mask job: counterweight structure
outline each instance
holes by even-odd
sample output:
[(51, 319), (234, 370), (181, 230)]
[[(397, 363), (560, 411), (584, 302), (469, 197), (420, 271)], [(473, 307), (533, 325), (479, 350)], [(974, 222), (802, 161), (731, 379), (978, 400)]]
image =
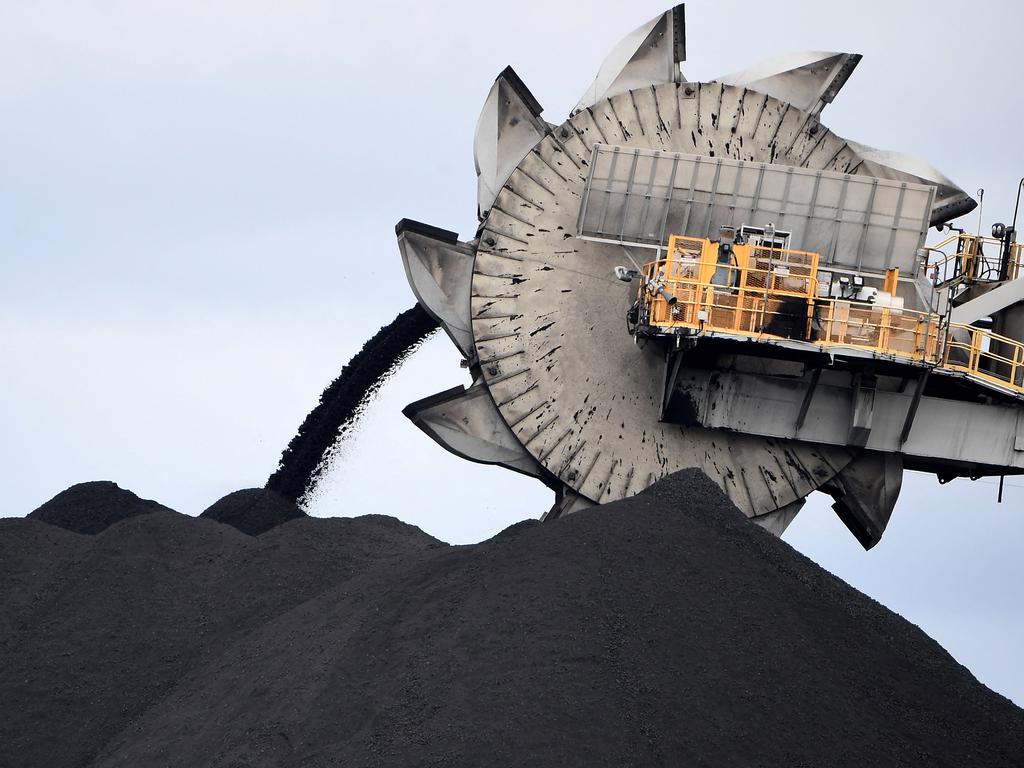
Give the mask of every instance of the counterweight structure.
[[(866, 549), (879, 541), (896, 502), (905, 468), (936, 473), (940, 479), (1024, 473), (1024, 280), (1017, 280), (1021, 251), (1006, 227), (983, 239), (947, 224), (977, 206), (970, 196), (931, 166), (910, 156), (874, 149), (837, 136), (818, 119), (861, 60), (857, 54), (815, 52), (790, 55), (705, 83), (686, 80), (684, 8), (678, 5), (634, 31), (613, 50), (567, 121), (557, 126), (543, 120), (539, 103), (510, 68), (499, 75), (485, 101), (475, 134), (479, 227), (473, 239), (405, 219), (395, 228), (409, 282), (420, 304), (436, 318), (464, 357), (473, 382), (411, 404), (404, 412), (446, 449), (473, 461), (496, 464), (539, 478), (557, 494), (549, 518), (635, 494), (669, 472), (699, 467), (752, 519), (780, 535), (815, 489), (830, 494), (841, 518)], [(952, 235), (931, 249), (924, 244), (929, 227), (947, 225)]]

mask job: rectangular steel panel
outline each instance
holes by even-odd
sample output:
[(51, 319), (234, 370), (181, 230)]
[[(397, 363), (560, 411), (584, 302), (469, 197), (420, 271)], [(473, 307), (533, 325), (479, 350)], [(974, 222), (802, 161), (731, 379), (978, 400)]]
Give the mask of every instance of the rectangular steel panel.
[(881, 273), (894, 266), (911, 275), (916, 269), (917, 249), (924, 244), (934, 196), (933, 186), (786, 166), (597, 144), (594, 149), (578, 223), (580, 236), (653, 247), (665, 246), (669, 234), (714, 238), (720, 226), (761, 225), (773, 223), (777, 229), (792, 232), (791, 248), (820, 253), (823, 266)]

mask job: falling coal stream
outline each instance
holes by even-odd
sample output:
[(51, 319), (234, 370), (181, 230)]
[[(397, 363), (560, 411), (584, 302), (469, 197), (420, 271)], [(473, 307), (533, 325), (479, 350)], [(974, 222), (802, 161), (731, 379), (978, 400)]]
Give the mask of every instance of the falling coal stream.
[(346, 436), (358, 420), (366, 405), (390, 376), (423, 341), (438, 328), (438, 322), (417, 305), (399, 314), (389, 325), (380, 329), (345, 366), (339, 375), (323, 392), (318, 403), (306, 417), (295, 436), (283, 452), (278, 468), (269, 478), (265, 487), (297, 503), (310, 493), (327, 468), (335, 444)]

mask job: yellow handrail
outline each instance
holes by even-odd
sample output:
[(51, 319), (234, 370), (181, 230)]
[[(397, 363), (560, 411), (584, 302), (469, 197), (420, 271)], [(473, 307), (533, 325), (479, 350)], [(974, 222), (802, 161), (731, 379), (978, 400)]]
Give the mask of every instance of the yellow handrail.
[[(831, 299), (812, 299), (799, 293), (770, 290), (767, 294), (690, 280), (675, 280), (664, 277), (659, 281), (668, 297), (647, 290), (645, 325), (663, 329), (688, 328), (703, 332), (736, 333), (760, 339), (771, 338), (810, 342), (821, 348), (834, 347), (861, 348), (884, 356), (901, 357), (920, 362), (938, 362), (940, 317), (932, 313)], [(657, 277), (657, 273), (647, 272), (648, 278)]]
[[(973, 235), (966, 233), (956, 233), (926, 250), (933, 253), (941, 254), (943, 258), (926, 262), (925, 267), (935, 275), (935, 282), (940, 285), (964, 282), (994, 282), (1004, 279), (1000, 273), (1003, 243), (998, 239)], [(1010, 247), (1010, 255), (1006, 279), (1017, 279), (1020, 274), (1021, 264), (1024, 259), (1024, 244), (1014, 242)], [(955, 243), (957, 247), (953, 253), (946, 254), (944, 249)], [(985, 247), (989, 247), (989, 254), (984, 252)]]
[(682, 327), (702, 333), (724, 333), (756, 340), (774, 339), (804, 342), (819, 349), (855, 348), (880, 356), (962, 373), (1024, 396), (1024, 346), (1023, 342), (971, 326), (945, 323), (943, 318), (934, 313), (818, 296), (817, 254), (746, 246), (732, 263), (718, 262), (718, 245), (705, 240), (672, 236), (667, 258), (644, 265), (639, 299), (641, 325), (667, 331)]
[(960, 324), (951, 324), (944, 351), (941, 366), (947, 369), (963, 372), (988, 382), (1002, 386), (1019, 393), (1024, 393), (1024, 343), (977, 327)]

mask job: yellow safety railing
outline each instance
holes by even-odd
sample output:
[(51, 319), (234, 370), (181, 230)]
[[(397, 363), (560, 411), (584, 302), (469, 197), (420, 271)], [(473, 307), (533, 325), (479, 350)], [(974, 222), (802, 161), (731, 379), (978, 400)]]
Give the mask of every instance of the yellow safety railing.
[(871, 305), (855, 304), (845, 301), (830, 299), (817, 301), (822, 318), (821, 329), (816, 341), (826, 345), (858, 348), (885, 356), (903, 358), (917, 362), (937, 362), (940, 358), (941, 318), (933, 313)]
[[(1001, 280), (1002, 241), (994, 238), (977, 236), (966, 233), (956, 233), (937, 244), (926, 249), (938, 258), (926, 260), (925, 266), (936, 285), (943, 286), (954, 283), (973, 282), (995, 282)], [(1024, 244), (1014, 242), (1010, 247), (1010, 255), (1006, 279), (1016, 279), (1020, 274), (1021, 264), (1024, 259)], [(945, 250), (955, 243), (955, 249), (952, 253), (946, 254)]]
[(940, 318), (936, 314), (829, 299), (814, 300), (770, 291), (767, 296), (757, 292), (745, 292), (708, 283), (664, 279), (664, 291), (669, 297), (648, 293), (646, 324), (665, 329), (684, 327), (706, 332), (735, 333), (759, 339), (772, 338), (812, 342), (820, 347), (839, 346), (863, 349), (877, 354), (925, 362), (937, 362), (939, 358)]
[(1024, 343), (986, 330), (967, 325), (951, 324), (941, 365), (947, 369), (961, 371), (972, 376), (1009, 389), (1018, 393), (1024, 393)]
[(817, 254), (746, 246), (737, 246), (737, 257), (727, 265), (717, 262), (718, 245), (701, 239), (672, 237), (667, 258), (645, 265), (640, 292), (641, 324), (660, 329), (688, 328), (701, 333), (724, 333), (744, 336), (752, 340), (780, 339), (807, 342), (822, 350), (841, 347), (865, 350), (876, 355), (953, 370), (1024, 395), (1024, 342), (967, 325), (949, 324), (938, 314), (818, 296)]

